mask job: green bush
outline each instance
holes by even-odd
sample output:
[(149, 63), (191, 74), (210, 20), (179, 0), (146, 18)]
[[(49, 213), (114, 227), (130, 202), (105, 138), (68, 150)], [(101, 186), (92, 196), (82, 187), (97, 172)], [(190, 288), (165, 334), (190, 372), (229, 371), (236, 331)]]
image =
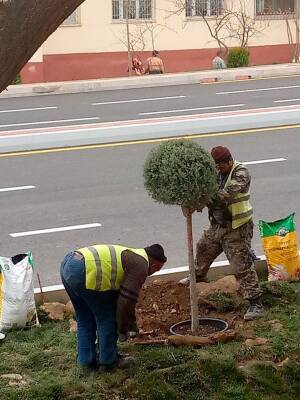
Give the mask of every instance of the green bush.
[(245, 48), (231, 48), (229, 52), (227, 62), (227, 66), (228, 68), (232, 68), (245, 67), (249, 65), (249, 51)]
[(183, 140), (170, 140), (162, 143), (151, 151), (145, 163), (144, 170), (144, 177), (145, 187), (154, 200), (165, 204), (176, 205), (182, 205), (193, 208), (206, 203), (215, 195), (217, 188), (216, 171), (214, 163), (208, 152), (196, 143), (191, 141), (182, 139)]
[(17, 75), (14, 80), (13, 80), (11, 84), (14, 85), (20, 84), (22, 83), (21, 80), (21, 76), (22, 75), (18, 74)]

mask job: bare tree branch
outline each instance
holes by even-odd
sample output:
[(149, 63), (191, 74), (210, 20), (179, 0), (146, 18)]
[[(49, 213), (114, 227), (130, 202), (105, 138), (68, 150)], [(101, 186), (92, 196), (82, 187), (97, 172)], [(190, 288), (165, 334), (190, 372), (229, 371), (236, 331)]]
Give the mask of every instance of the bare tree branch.
[[(126, 29), (122, 30), (121, 35), (115, 35), (119, 42), (123, 44), (127, 49), (129, 55), (128, 60), (128, 72), (131, 76), (131, 70), (133, 55), (135, 53), (141, 52), (145, 50), (149, 43), (151, 43), (151, 49), (154, 50), (155, 46), (156, 39), (161, 32), (165, 29), (174, 30), (168, 27), (167, 22), (164, 24), (157, 23), (150, 19), (139, 19), (139, 16), (135, 16), (138, 18), (131, 18), (133, 19), (126, 18), (124, 21), (126, 25)], [(140, 2), (139, 7), (139, 11), (140, 15), (144, 15), (147, 9), (143, 9)], [(123, 5), (124, 3), (127, 11), (129, 8), (130, 0), (123, 0)]]
[[(197, 17), (205, 23), (211, 37), (211, 38), (215, 40), (220, 48), (224, 48), (226, 54), (228, 50), (228, 41), (233, 40), (237, 42), (239, 47), (247, 47), (250, 39), (251, 38), (261, 33), (266, 28), (267, 24), (266, 22), (257, 21), (251, 16), (247, 14), (245, 0), (239, 0), (239, 2), (227, 0), (222, 2), (222, 7), (220, 7), (220, 1), (216, 0), (204, 0), (202, 5), (196, 7), (196, 3), (189, 0), (168, 0), (171, 4), (169, 15), (180, 15), (184, 12), (188, 18)], [(208, 15), (208, 6), (205, 7), (205, 4), (210, 5), (210, 10), (213, 10), (213, 14)]]

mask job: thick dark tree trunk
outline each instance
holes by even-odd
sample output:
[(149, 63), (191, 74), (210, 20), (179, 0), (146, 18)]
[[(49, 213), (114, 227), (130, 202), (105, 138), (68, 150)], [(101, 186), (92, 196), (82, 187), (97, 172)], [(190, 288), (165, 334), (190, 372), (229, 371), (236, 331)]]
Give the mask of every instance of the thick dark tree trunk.
[(2, 92), (12, 81), (26, 63), (33, 55), (43, 43), (58, 27), (84, 0), (0, 0), (0, 92)]

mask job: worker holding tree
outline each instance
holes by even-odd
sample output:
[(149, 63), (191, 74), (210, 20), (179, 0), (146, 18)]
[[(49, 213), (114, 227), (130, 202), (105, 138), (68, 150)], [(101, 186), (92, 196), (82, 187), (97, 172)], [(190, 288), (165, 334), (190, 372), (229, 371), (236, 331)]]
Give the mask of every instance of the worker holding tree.
[[(253, 258), (251, 251), (251, 242), (253, 235), (253, 211), (250, 202), (250, 184), (251, 178), (248, 169), (242, 164), (234, 160), (228, 148), (221, 146), (216, 146), (211, 151), (211, 155), (215, 162), (218, 173), (218, 180), (219, 188), (215, 197), (208, 205), (208, 210), (210, 225), (209, 229), (205, 231), (202, 237), (197, 244), (195, 264), (196, 264), (196, 282), (205, 281), (209, 269), (214, 260), (224, 251), (234, 271), (234, 273), (240, 286), (240, 290), (244, 298), (250, 302), (250, 306), (244, 316), (244, 320), (251, 320), (261, 316), (264, 311), (261, 298), (262, 293), (256, 271), (254, 267)], [(184, 215), (196, 211), (196, 209), (191, 209), (182, 207)], [(184, 284), (189, 284), (189, 277), (180, 281)], [(202, 211), (203, 206), (197, 209)]]
[[(126, 340), (131, 333), (138, 334), (138, 329), (135, 314), (135, 307), (141, 289), (147, 277), (160, 270), (167, 260), (162, 245), (154, 244), (144, 248), (132, 248), (116, 245), (105, 245), (101, 244), (82, 248), (76, 251), (67, 254), (61, 265), (61, 276), (63, 284), (75, 309), (78, 328), (77, 341), (77, 364), (88, 369), (98, 369), (109, 370), (114, 367), (124, 367), (132, 360), (120, 357), (117, 348), (118, 337), (121, 341)], [(96, 337), (98, 337), (99, 352), (97, 356), (96, 343)]]

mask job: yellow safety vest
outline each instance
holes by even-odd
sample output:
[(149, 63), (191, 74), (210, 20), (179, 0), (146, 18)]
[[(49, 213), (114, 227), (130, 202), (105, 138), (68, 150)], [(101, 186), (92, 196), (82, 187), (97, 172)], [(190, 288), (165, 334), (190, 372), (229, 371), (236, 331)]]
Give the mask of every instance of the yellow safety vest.
[(144, 249), (136, 249), (115, 245), (94, 245), (76, 250), (84, 256), (85, 263), (86, 283), (86, 288), (88, 289), (100, 291), (119, 290), (124, 276), (124, 270), (122, 264), (121, 256), (123, 251), (129, 250), (136, 254), (142, 256), (149, 264), (149, 260), (147, 254)]
[[(236, 229), (243, 225), (251, 220), (253, 214), (253, 210), (249, 200), (250, 198), (250, 191), (236, 194), (230, 203), (228, 207), (230, 212), (232, 216), (232, 229)], [(236, 161), (235, 161), (225, 184), (224, 189), (226, 189), (230, 183), (233, 171), (242, 164)]]

